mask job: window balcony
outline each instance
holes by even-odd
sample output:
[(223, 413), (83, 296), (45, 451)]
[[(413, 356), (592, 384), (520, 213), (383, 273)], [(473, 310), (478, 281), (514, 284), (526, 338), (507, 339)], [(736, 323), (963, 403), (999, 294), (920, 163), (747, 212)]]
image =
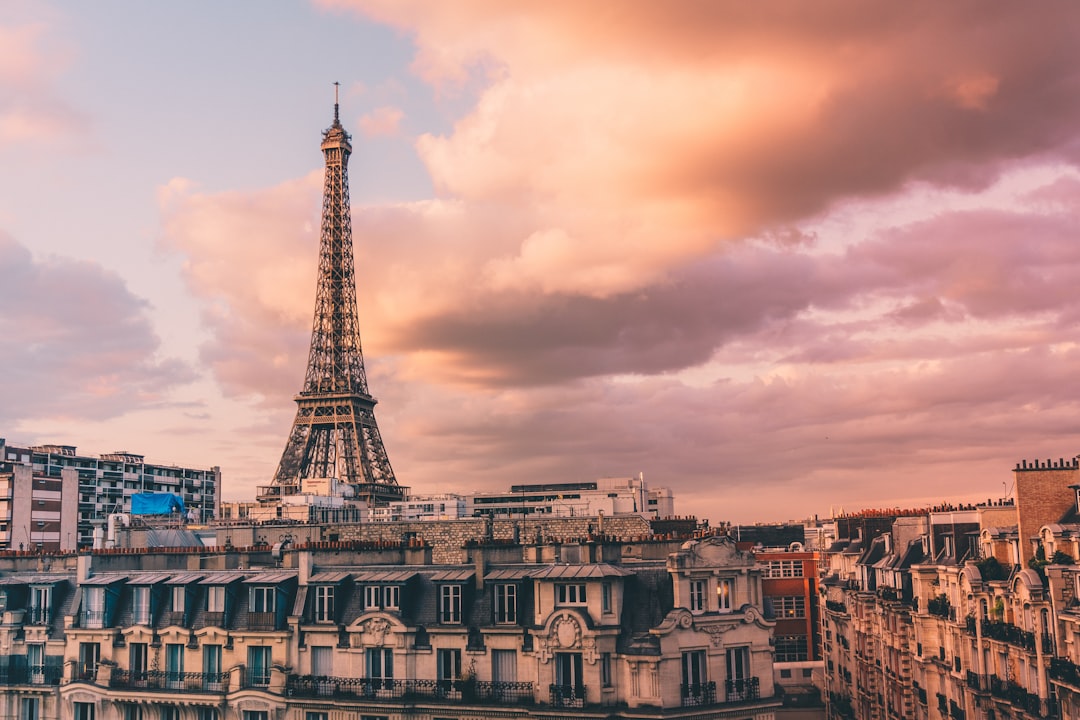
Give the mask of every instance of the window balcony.
[(586, 686), (582, 685), (566, 685), (552, 684), (549, 687), (550, 703), (553, 707), (573, 707), (580, 708), (584, 706), (586, 695)]
[(10, 667), (0, 670), (0, 685), (59, 685), (63, 675), (63, 668), (58, 666), (36, 665), (17, 667)]
[(738, 679), (725, 681), (725, 690), (726, 702), (744, 702), (760, 699), (760, 683), (758, 677), (747, 677)]
[(199, 673), (160, 671), (156, 670), (146, 671), (133, 671), (114, 668), (111, 675), (109, 686), (115, 689), (128, 689), (197, 692), (224, 693), (229, 692), (229, 673)]
[(529, 682), (496, 682), (465, 680), (453, 680), (354, 678), (323, 676), (300, 676), (290, 675), (286, 680), (285, 690), (288, 695), (296, 697), (314, 697), (346, 700), (418, 698), (451, 702), (473, 702), (489, 704), (531, 705), (535, 703), (533, 684)]
[(705, 682), (701, 683), (680, 686), (681, 704), (684, 707), (711, 705), (716, 703), (716, 682)]

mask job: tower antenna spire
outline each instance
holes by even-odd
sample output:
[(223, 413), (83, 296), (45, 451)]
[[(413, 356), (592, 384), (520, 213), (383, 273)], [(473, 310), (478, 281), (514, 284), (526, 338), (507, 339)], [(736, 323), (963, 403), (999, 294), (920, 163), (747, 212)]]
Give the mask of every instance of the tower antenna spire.
[(333, 83), (334, 87), (334, 124), (339, 124), (339, 89), (340, 83), (336, 81)]

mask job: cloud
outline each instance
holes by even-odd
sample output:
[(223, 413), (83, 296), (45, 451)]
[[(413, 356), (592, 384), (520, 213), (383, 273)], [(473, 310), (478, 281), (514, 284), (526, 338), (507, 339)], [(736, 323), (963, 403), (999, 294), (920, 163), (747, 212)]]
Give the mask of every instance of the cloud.
[(366, 137), (392, 136), (398, 134), (400, 125), (405, 113), (399, 108), (384, 106), (362, 116), (359, 121), (360, 129)]
[(158, 356), (159, 339), (152, 328), (145, 301), (130, 294), (119, 277), (98, 265), (59, 258), (35, 259), (28, 249), (0, 231), (0, 273), (6, 279), (0, 285), (0, 334), (5, 338), (0, 350), (0, 397), (0, 423), (10, 424), (20, 420), (57, 418), (98, 420), (149, 407), (168, 405), (168, 392), (193, 380), (193, 371), (177, 360)]
[(69, 65), (74, 55), (73, 50), (44, 23), (5, 23), (0, 20), (0, 151), (38, 144), (54, 144), (60, 139), (81, 133), (86, 124), (85, 117), (61, 98), (56, 87), (56, 79)]
[[(1077, 173), (1070, 169), (1080, 118), (1077, 11), (1068, 5), (1034, 17), (1018, 8), (961, 2), (927, 16), (902, 7), (822, 3), (499, 3), (421, 4), (337, 1), (323, 6), (355, 9), (412, 35), (417, 47), (414, 69), (438, 93), (458, 82), (481, 82), (476, 102), (445, 135), (421, 135), (416, 145), (437, 190), (430, 200), (353, 207), (362, 334), (381, 428), (400, 480), (420, 490), (503, 488), (514, 482), (645, 473), (653, 484), (673, 486), (688, 508), (716, 518), (759, 519), (826, 508), (994, 493), (1017, 458), (1068, 453), (1077, 431), (1075, 372), (1080, 323)], [(227, 394), (285, 406), (302, 379), (317, 249), (319, 179), (314, 175), (255, 192), (207, 194), (178, 181), (163, 194), (164, 244), (187, 257), (186, 278), (203, 304), (208, 338), (201, 351)], [(1033, 167), (1051, 179), (1009, 191)], [(251, 427), (252, 438), (277, 429)]]
[(158, 191), (162, 215), (161, 246), (184, 255), (183, 275), (191, 290), (204, 301), (202, 322), (210, 338), (201, 346), (201, 356), (228, 395), (249, 396), (285, 392), (303, 380), (296, 370), (306, 356), (318, 252), (320, 172), (258, 192), (201, 193), (191, 182), (178, 177)]

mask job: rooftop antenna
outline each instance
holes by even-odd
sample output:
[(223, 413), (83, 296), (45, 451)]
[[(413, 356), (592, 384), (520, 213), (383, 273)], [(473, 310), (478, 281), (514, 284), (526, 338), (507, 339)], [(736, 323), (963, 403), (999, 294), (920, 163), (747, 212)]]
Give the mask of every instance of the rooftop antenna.
[(333, 84), (335, 89), (334, 92), (335, 96), (334, 109), (334, 123), (335, 125), (339, 124), (339, 87), (340, 83), (335, 81)]

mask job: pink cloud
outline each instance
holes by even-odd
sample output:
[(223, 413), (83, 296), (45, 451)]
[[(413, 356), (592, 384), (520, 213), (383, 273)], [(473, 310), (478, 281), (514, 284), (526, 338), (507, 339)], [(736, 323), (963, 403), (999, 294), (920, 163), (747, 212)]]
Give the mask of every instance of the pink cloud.
[[(929, 16), (904, 7), (792, 2), (765, 6), (718, 3), (394, 3), (339, 1), (324, 6), (354, 8), (409, 33), (418, 47), (414, 69), (436, 89), (480, 76), (484, 83), (476, 102), (445, 135), (423, 135), (416, 145), (438, 192), (430, 201), (354, 207), (361, 328), (383, 433), (400, 478), (420, 491), (443, 488), (449, 475), (462, 490), (540, 479), (581, 479), (642, 471), (714, 518), (750, 519), (825, 510), (824, 504), (888, 504), (905, 498), (995, 494), (1015, 459), (1068, 453), (1075, 436), (1078, 329), (1075, 178), (1066, 167), (1080, 124), (1075, 10), (1033, 16), (1020, 8), (963, 2)], [(209, 338), (202, 353), (227, 393), (290, 405), (303, 373), (317, 246), (318, 181), (314, 176), (258, 192), (210, 195), (177, 185), (165, 198), (165, 243), (187, 257), (188, 282), (204, 302)], [(1037, 162), (1056, 167), (1059, 179), (1004, 206), (982, 192), (998, 178)], [(871, 230), (837, 241), (814, 230), (856, 199)], [(885, 201), (918, 186), (928, 199), (911, 220), (886, 218)], [(933, 194), (944, 187), (965, 198), (960, 211)], [(258, 426), (249, 435), (263, 438), (283, 430)]]
[(27, 143), (55, 143), (80, 132), (85, 125), (85, 119), (59, 96), (55, 86), (57, 76), (67, 68), (74, 55), (73, 50), (44, 23), (27, 24), (0, 24), (0, 150), (21, 146)]
[(146, 302), (130, 293), (118, 276), (93, 263), (56, 258), (35, 259), (28, 249), (0, 231), (0, 273), (6, 279), (0, 285), (0, 333), (6, 339), (0, 347), (0, 365), (5, 369), (0, 378), (0, 423), (9, 425), (18, 420), (59, 418), (80, 419), (102, 419), (169, 403), (168, 392), (193, 380), (192, 370), (178, 360), (158, 356), (160, 341), (149, 320)]
[(360, 129), (366, 137), (390, 136), (398, 134), (401, 122), (404, 116), (404, 112), (400, 108), (384, 106), (362, 116), (359, 121)]

